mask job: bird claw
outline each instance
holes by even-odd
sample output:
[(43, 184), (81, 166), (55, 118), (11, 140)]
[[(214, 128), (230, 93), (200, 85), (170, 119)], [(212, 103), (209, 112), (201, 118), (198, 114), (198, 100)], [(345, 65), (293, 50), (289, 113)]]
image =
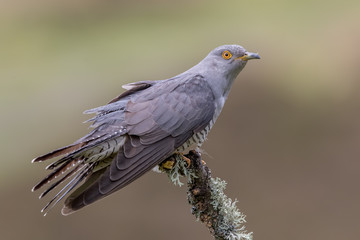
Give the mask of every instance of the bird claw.
[(191, 160), (183, 155), (182, 156), (183, 160), (185, 160), (187, 164), (186, 168), (189, 169), (191, 165)]
[(166, 161), (161, 163), (161, 168), (169, 170), (173, 169), (175, 163), (175, 159), (172, 158), (167, 160)]
[[(180, 158), (177, 158), (171, 157), (167, 159), (161, 163), (160, 163), (159, 167), (166, 170), (171, 170), (173, 169), (175, 165), (176, 159), (183, 160), (186, 162), (186, 168), (189, 169), (191, 165), (191, 160), (182, 153), (174, 153)], [(205, 165), (205, 162), (202, 163)]]

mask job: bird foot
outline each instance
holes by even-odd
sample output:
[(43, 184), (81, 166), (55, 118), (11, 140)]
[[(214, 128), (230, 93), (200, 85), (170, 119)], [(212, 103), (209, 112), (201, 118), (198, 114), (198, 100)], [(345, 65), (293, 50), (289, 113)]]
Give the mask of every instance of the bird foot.
[(183, 160), (187, 163), (186, 168), (189, 169), (191, 165), (191, 159), (190, 159), (183, 154), (185, 153), (179, 152), (174, 153), (180, 158), (177, 158)]
[[(184, 156), (184, 154), (179, 152), (175, 152), (173, 156), (170, 157), (161, 163), (159, 165), (160, 169), (171, 170), (174, 168), (176, 161), (176, 159), (182, 160), (186, 162), (186, 168), (189, 169), (191, 165), (191, 159), (187, 158), (189, 157)], [(206, 164), (203, 160), (202, 162), (204, 166)]]
[(160, 164), (160, 167), (164, 169), (169, 170), (173, 169), (173, 168), (175, 164), (175, 160), (174, 158), (170, 158)]
[(182, 154), (183, 161), (184, 160), (185, 160), (187, 164), (188, 165), (185, 167), (189, 169), (191, 165), (191, 160), (190, 159), (186, 157)]

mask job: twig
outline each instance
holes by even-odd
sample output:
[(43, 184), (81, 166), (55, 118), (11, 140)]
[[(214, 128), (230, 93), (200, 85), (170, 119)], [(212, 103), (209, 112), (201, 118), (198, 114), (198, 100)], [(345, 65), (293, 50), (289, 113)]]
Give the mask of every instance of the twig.
[(245, 229), (245, 215), (239, 211), (236, 205), (237, 200), (233, 201), (224, 194), (224, 191), (226, 187), (226, 182), (218, 178), (215, 179), (211, 177), (211, 171), (201, 159), (200, 154), (195, 151), (190, 151), (187, 155), (175, 154), (161, 163), (159, 166), (160, 170), (167, 173), (171, 181), (176, 185), (182, 186), (179, 177), (184, 175), (187, 179), (187, 194), (189, 203), (192, 207), (191, 210), (193, 215), (207, 226), (215, 239), (238, 240), (248, 240), (252, 239), (252, 232), (248, 233)]

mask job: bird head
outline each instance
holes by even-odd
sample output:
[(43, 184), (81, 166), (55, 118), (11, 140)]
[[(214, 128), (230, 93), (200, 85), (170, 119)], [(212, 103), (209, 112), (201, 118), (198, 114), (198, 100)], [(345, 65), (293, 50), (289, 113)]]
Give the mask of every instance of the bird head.
[(192, 70), (197, 72), (201, 74), (211, 83), (212, 87), (217, 89), (222, 96), (227, 95), (230, 89), (233, 82), (242, 69), (243, 69), (248, 61), (252, 59), (260, 59), (260, 56), (256, 53), (249, 52), (245, 50), (242, 46), (238, 45), (224, 45), (216, 48), (209, 53), (199, 64), (195, 66)]
[(234, 72), (238, 74), (246, 64), (248, 60), (255, 59), (260, 59), (260, 56), (258, 54), (249, 52), (245, 50), (242, 46), (236, 45), (224, 45), (219, 47), (218, 47), (211, 51), (208, 55), (203, 61), (208, 62), (216, 71), (226, 73), (226, 74)]

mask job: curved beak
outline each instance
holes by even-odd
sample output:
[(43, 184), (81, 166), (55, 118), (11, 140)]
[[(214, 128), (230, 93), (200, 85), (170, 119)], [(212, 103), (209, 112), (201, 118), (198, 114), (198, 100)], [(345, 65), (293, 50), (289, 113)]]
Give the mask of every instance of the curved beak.
[(244, 56), (243, 56), (235, 59), (240, 59), (244, 61), (247, 61), (253, 59), (260, 59), (260, 56), (256, 53), (247, 52)]

